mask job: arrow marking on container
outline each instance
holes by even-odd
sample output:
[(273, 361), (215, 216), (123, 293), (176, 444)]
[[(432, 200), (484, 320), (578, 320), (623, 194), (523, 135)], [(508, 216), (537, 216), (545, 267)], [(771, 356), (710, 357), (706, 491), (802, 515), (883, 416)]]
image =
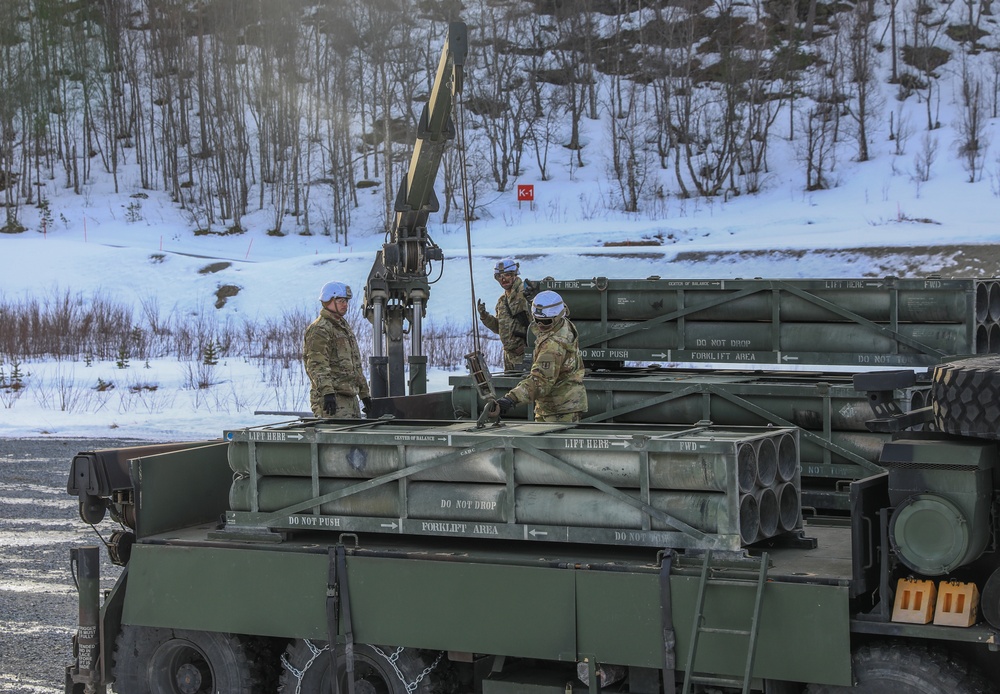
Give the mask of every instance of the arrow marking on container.
[(291, 439), (300, 440), (304, 438), (303, 434), (297, 433), (295, 434), (288, 434), (285, 438)]
[(668, 356), (664, 353), (655, 353), (650, 356), (659, 358), (664, 359)]
[(534, 530), (530, 530), (528, 534), (534, 536), (532, 537), (541, 536), (547, 536), (548, 532)]
[(626, 442), (611, 442), (611, 444), (609, 445), (615, 446), (628, 447), (630, 443)]
[(781, 358), (782, 361), (798, 361), (800, 357), (789, 356), (784, 354)]
[(391, 523), (387, 524), (383, 523), (379, 526), (385, 528), (391, 528), (389, 529), (395, 530), (400, 526), (393, 522)]

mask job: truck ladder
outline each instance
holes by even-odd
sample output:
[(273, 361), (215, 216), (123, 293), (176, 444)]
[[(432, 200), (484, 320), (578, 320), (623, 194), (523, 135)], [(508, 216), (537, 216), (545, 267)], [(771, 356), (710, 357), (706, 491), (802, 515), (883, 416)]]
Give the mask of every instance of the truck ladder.
[[(712, 550), (708, 549), (705, 554), (700, 579), (687, 662), (685, 672), (682, 694), (690, 694), (692, 684), (703, 684), (741, 688), (744, 694), (750, 691), (751, 676), (755, 654), (763, 592), (767, 580), (768, 564), (768, 555), (765, 551), (761, 556), (752, 617), (749, 629), (732, 629), (703, 626), (703, 613), (706, 587), (709, 582), (709, 568), (711, 560)], [(701, 633), (711, 633), (744, 636), (748, 637), (748, 647), (743, 679), (693, 673), (699, 637)], [(753, 585), (747, 581), (717, 579), (712, 581), (712, 585), (726, 585), (748, 587)]]

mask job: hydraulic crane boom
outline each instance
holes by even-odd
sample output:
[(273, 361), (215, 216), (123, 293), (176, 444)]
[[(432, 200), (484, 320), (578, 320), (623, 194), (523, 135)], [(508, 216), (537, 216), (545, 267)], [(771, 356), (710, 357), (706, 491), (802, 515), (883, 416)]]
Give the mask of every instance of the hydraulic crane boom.
[[(445, 146), (455, 135), (455, 126), (451, 114), (454, 96), (462, 91), (463, 68), (467, 51), (467, 26), (460, 21), (450, 24), (431, 93), (419, 120), (414, 148), (408, 170), (400, 184), (395, 204), (395, 217), (389, 240), (378, 253), (367, 281), (365, 292), (365, 314), (373, 326), (373, 353), (370, 359), (372, 396), (379, 397), (404, 395), (405, 362), (409, 362), (409, 395), (426, 393), (426, 357), (422, 352), (422, 322), (429, 294), (428, 271), (431, 261), (443, 261), (443, 253), (429, 237), (426, 226), (429, 213), (438, 211), (439, 203), (433, 188)], [(405, 359), (403, 338), (407, 321), (411, 341), (409, 358)]]

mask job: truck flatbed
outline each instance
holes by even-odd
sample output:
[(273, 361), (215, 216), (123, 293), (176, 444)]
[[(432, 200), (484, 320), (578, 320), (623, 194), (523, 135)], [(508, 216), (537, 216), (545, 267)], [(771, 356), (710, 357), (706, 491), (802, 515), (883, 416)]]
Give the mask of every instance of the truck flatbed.
[[(477, 541), (460, 538), (431, 538), (397, 537), (377, 534), (335, 537), (321, 531), (303, 531), (290, 534), (287, 539), (275, 543), (242, 542), (237, 538), (221, 540), (214, 536), (219, 528), (218, 523), (207, 523), (144, 537), (144, 544), (184, 547), (239, 548), (263, 548), (276, 552), (327, 555), (331, 541), (343, 542), (354, 556), (391, 556), (439, 561), (451, 561), (563, 568), (572, 567), (583, 570), (627, 571), (641, 573), (657, 573), (660, 569), (660, 550), (655, 548), (543, 543), (528, 545), (521, 542)], [(850, 528), (838, 521), (828, 522), (820, 520), (806, 523), (803, 535), (816, 541), (815, 548), (775, 546), (767, 549), (770, 565), (767, 576), (772, 580), (792, 583), (802, 582), (847, 586), (852, 576)], [(675, 564), (673, 572), (681, 574), (699, 571), (702, 563), (694, 551), (689, 559)], [(760, 550), (752, 548), (745, 554), (760, 556)]]

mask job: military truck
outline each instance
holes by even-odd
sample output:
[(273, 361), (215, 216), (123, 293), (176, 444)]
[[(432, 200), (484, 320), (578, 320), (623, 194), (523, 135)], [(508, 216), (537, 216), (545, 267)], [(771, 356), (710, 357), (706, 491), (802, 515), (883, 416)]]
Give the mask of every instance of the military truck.
[[(85, 521), (96, 524), (106, 512), (121, 525), (109, 541), (112, 559), (125, 567), (114, 588), (100, 601), (97, 547), (74, 550), (81, 617), (65, 691), (162, 692), (352, 691), (419, 692), (711, 691), (822, 692), (854, 691), (989, 692), (1000, 677), (997, 638), (1000, 621), (1000, 565), (996, 551), (998, 391), (1000, 358), (984, 356), (944, 364), (933, 371), (930, 408), (873, 418), (876, 427), (893, 432), (878, 461), (885, 470), (850, 484), (848, 517), (802, 517), (800, 502), (800, 431), (795, 427), (640, 424), (556, 425), (526, 421), (310, 420), (230, 431), (219, 441), (145, 449), (83, 452), (74, 458), (69, 484)], [(879, 407), (912, 378), (912, 371), (857, 376)], [(939, 431), (921, 432), (902, 427), (929, 420)]]
[[(79, 588), (79, 623), (65, 680), (66, 694), (116, 691), (126, 694), (384, 693), (749, 692), (992, 692), (1000, 681), (997, 438), (1000, 429), (997, 282), (958, 280), (544, 280), (564, 295), (583, 336), (591, 410), (581, 424), (536, 423), (523, 408), (504, 422), (493, 416), (492, 399), (520, 375), (492, 375), (470, 354), (470, 376), (455, 379), (451, 393), (426, 393), (419, 327), (430, 295), (425, 269), (442, 257), (425, 232), (441, 148), (455, 133), (449, 111), (460, 86), (466, 28), (453, 24), (401, 190), (393, 229), (369, 276), (365, 304), (377, 336), (371, 367), (378, 418), (363, 420), (311, 419), (226, 431), (220, 440), (82, 452), (72, 460), (67, 491), (78, 498), (81, 519), (99, 530), (112, 563), (123, 567), (112, 589), (102, 594), (98, 546), (74, 549), (71, 560)], [(814, 365), (816, 372), (746, 371), (748, 365), (775, 367), (790, 363)], [(832, 365), (896, 369), (845, 375), (823, 371)], [(676, 370), (675, 362), (712, 364), (712, 370)]]

